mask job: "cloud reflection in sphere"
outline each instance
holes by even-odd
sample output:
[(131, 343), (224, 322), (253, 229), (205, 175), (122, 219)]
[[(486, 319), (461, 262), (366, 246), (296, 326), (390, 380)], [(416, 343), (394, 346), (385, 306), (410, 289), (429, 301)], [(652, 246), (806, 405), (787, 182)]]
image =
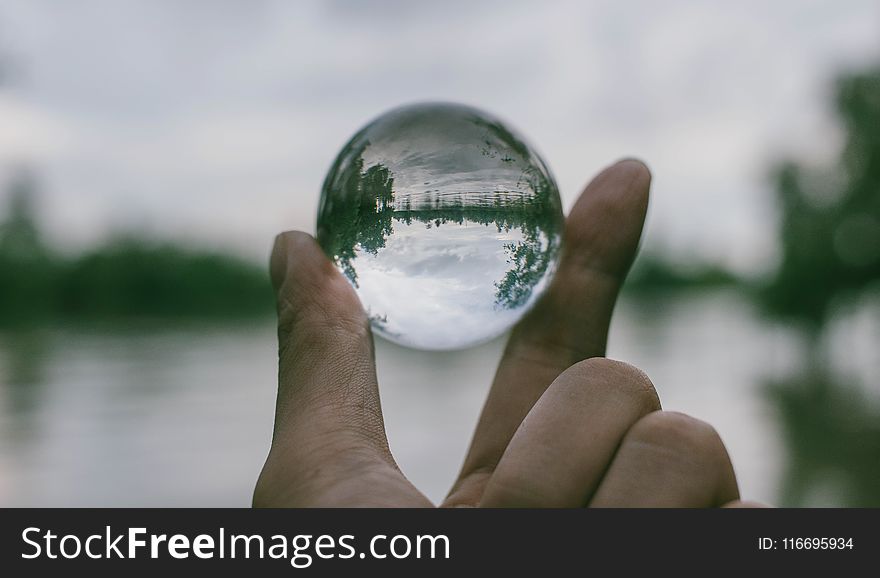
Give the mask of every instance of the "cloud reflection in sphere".
[(456, 104), (430, 103), (400, 107), (383, 114), (354, 135), (334, 161), (323, 186), (318, 215), (318, 243), (355, 288), (377, 334), (404, 346), (433, 350), (461, 349), (489, 340), (511, 327), (533, 304), (552, 278), (560, 248), (563, 218), (557, 187), (545, 164), (524, 140), (499, 120), (480, 110)]

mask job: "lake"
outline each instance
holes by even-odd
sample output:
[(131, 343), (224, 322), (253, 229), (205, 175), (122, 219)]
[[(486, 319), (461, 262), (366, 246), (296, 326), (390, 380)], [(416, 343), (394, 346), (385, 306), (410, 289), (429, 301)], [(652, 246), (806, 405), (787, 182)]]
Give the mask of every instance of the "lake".
[[(113, 329), (59, 328), (0, 334), (0, 506), (246, 506), (270, 443), (274, 404), (276, 369), (275, 329), (271, 320), (250, 324)], [(764, 382), (791, 374), (800, 364), (801, 344), (795, 332), (763, 321), (747, 302), (730, 292), (649, 301), (624, 301), (617, 310), (608, 355), (638, 365), (652, 378), (665, 408), (687, 412), (716, 426), (733, 458), (744, 497), (776, 503), (789, 455), (777, 409), (765, 393)], [(382, 400), (391, 447), (405, 474), (433, 500), (441, 500), (458, 470), (503, 345), (503, 339), (456, 354), (410, 351), (377, 339), (377, 358)], [(830, 330), (829, 349), (833, 365), (865, 384), (862, 392), (875, 402), (880, 396), (876, 375), (880, 375), (880, 308), (875, 305), (855, 305), (844, 311)], [(831, 478), (808, 496), (811, 505), (836, 505), (842, 502)]]

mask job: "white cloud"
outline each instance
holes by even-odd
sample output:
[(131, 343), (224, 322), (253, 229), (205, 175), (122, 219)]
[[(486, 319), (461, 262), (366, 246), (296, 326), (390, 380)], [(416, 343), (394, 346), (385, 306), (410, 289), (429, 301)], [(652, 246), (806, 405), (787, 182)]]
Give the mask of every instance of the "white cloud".
[(38, 106), (7, 93), (0, 92), (0, 159), (7, 162), (35, 162), (40, 163), (51, 162), (60, 155), (67, 153), (72, 139), (72, 127), (68, 126), (65, 120)]

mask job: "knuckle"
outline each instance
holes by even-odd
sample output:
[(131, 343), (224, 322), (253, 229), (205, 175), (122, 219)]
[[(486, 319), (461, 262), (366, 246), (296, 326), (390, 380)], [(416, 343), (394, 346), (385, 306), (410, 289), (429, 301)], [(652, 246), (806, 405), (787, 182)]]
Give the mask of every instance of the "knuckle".
[(682, 413), (666, 411), (658, 411), (647, 415), (634, 425), (630, 432), (631, 437), (635, 441), (677, 452), (682, 452), (702, 461), (713, 461), (721, 457), (726, 461), (727, 454), (718, 432), (710, 424)]
[(579, 382), (595, 382), (604, 383), (612, 387), (614, 392), (627, 398), (645, 413), (655, 411), (660, 408), (660, 402), (656, 391), (651, 381), (643, 371), (627, 363), (602, 357), (594, 357), (579, 362), (573, 365), (565, 372)]
[(603, 357), (592, 357), (573, 364), (566, 372), (574, 374), (580, 378), (589, 379), (597, 375), (615, 371), (617, 364), (622, 363)]

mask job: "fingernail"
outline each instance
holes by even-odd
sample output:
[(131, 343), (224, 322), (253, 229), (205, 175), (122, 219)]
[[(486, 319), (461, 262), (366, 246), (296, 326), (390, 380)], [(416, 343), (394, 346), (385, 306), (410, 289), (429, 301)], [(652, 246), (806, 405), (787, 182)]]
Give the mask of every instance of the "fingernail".
[(276, 236), (273, 247), (270, 259), (270, 275), (273, 287), (277, 293), (287, 275), (287, 270), (288, 262), (287, 251), (284, 232)]

